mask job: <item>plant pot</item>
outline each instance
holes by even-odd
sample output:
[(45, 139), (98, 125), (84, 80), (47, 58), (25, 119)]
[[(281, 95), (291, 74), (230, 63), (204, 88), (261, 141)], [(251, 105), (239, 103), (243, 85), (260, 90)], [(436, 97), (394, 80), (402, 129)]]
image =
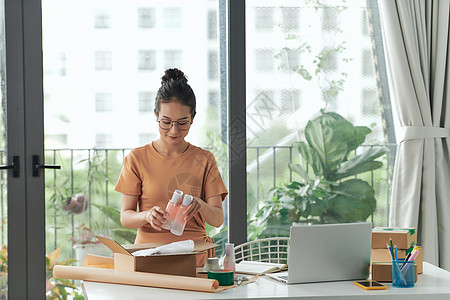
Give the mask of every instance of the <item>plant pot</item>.
[(83, 194), (77, 194), (67, 199), (64, 204), (62, 208), (65, 211), (69, 213), (75, 214), (79, 214), (85, 211), (89, 205), (89, 201), (87, 197)]
[(96, 255), (112, 257), (112, 251), (105, 246), (105, 245), (101, 243), (98, 243), (94, 244), (78, 244), (74, 245), (75, 253), (75, 257), (77, 261), (77, 265), (80, 266), (83, 262), (86, 256), (86, 254), (92, 254)]

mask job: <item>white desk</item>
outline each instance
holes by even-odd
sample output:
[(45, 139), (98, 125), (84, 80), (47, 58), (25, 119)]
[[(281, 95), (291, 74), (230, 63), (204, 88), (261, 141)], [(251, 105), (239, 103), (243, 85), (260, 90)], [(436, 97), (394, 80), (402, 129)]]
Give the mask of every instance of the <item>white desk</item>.
[(389, 297), (393, 299), (445, 299), (450, 300), (450, 273), (431, 264), (424, 262), (424, 273), (419, 275), (418, 280), (413, 288), (394, 288), (387, 283), (388, 288), (384, 290), (367, 291), (355, 286), (352, 281), (328, 282), (324, 283), (304, 284), (287, 285), (263, 276), (253, 283), (217, 293), (207, 293), (167, 289), (91, 282), (82, 282), (86, 299), (90, 300), (113, 299), (141, 300), (146, 299), (160, 299), (164, 300), (175, 299), (180, 299), (184, 300), (193, 299), (283, 299), (312, 299), (316, 300), (327, 299), (349, 299), (353, 300), (360, 299), (380, 300)]

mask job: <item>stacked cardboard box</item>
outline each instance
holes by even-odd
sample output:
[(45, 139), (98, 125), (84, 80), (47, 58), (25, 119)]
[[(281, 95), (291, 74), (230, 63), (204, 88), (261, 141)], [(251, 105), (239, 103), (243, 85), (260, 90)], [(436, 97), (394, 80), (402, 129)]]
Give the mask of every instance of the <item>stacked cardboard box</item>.
[[(415, 228), (397, 228), (375, 227), (372, 232), (371, 270), (373, 280), (384, 282), (392, 282), (392, 271), (391, 256), (386, 245), (390, 243), (390, 239), (392, 240), (392, 244), (397, 246), (397, 252), (398, 258), (405, 258), (408, 253), (412, 250), (417, 243), (417, 236)], [(417, 274), (421, 274), (423, 271), (423, 254), (422, 247), (419, 246), (419, 254), (415, 260), (415, 265), (416, 281), (417, 279)]]

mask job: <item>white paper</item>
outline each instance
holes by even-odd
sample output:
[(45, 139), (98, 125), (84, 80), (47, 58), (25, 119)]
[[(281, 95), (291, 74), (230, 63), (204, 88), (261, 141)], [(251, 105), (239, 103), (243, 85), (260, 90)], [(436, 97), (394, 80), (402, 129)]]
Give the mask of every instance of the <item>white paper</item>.
[(183, 240), (185, 241), (181, 241), (175, 242), (154, 248), (140, 250), (132, 253), (133, 256), (148, 256), (157, 254), (161, 254), (192, 253), (194, 250), (194, 244), (193, 240)]

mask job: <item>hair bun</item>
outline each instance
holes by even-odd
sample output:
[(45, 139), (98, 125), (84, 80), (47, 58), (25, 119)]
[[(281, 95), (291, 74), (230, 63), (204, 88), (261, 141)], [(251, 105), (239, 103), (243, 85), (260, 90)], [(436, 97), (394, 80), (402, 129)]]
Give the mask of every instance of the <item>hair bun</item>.
[(170, 68), (172, 69), (168, 69), (165, 71), (165, 75), (161, 78), (161, 84), (163, 84), (170, 81), (171, 80), (179, 80), (187, 84), (188, 80), (182, 71), (176, 68)]

